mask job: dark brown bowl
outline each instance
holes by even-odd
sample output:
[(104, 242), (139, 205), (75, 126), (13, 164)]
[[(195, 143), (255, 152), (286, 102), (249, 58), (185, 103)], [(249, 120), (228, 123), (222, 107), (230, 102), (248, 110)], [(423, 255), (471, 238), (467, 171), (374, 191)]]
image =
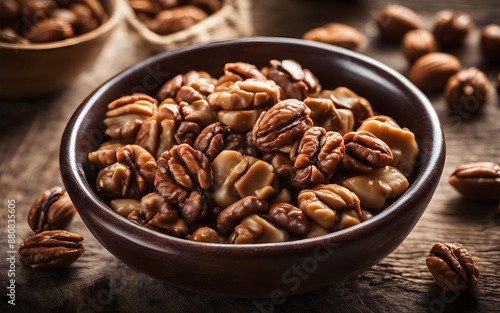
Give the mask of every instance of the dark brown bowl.
[[(301, 293), (328, 286), (364, 271), (392, 252), (408, 235), (428, 205), (442, 173), (445, 156), (445, 142), (438, 118), (428, 99), (404, 77), (388, 67), (368, 57), (341, 48), (295, 39), (273, 38), (253, 38), (221, 42), (172, 51), (151, 58), (124, 71), (94, 91), (80, 106), (70, 120), (62, 138), (60, 157), (60, 168), (64, 184), (80, 215), (87, 226), (104, 247), (129, 266), (177, 287), (205, 294), (250, 298), (270, 298)], [(104, 127), (102, 122), (108, 103), (123, 95), (139, 91), (154, 95), (162, 83), (175, 75), (192, 69), (209, 71), (214, 76), (222, 75), (222, 67), (226, 62), (245, 61), (264, 67), (273, 58), (280, 59), (293, 58), (317, 75), (324, 88), (332, 89), (341, 85), (346, 86), (369, 100), (376, 111), (393, 116), (402, 126), (413, 130), (420, 147), (418, 162), (409, 188), (399, 199), (377, 216), (359, 225), (320, 237), (276, 244), (240, 245), (207, 244), (175, 238), (134, 224), (111, 210), (97, 195), (94, 190), (97, 168), (87, 160), (87, 154), (102, 142)]]

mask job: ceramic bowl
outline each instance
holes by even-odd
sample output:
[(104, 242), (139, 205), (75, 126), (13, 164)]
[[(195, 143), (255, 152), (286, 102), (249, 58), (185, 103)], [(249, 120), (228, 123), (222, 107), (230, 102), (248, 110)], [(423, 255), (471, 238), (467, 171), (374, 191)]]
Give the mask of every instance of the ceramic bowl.
[[(104, 247), (129, 266), (174, 286), (204, 294), (251, 298), (272, 298), (311, 291), (342, 281), (367, 269), (391, 253), (408, 235), (428, 205), (442, 173), (445, 156), (445, 143), (439, 120), (429, 100), (413, 85), (399, 73), (373, 59), (351, 51), (323, 44), (296, 39), (274, 38), (250, 38), (215, 43), (176, 50), (155, 56), (124, 71), (95, 90), (79, 107), (70, 120), (62, 138), (60, 156), (60, 168), (64, 184), (80, 215), (87, 226)], [(215, 76), (221, 76), (223, 65), (228, 62), (243, 61), (262, 67), (274, 58), (296, 60), (315, 74), (326, 90), (345, 85), (369, 100), (376, 111), (394, 117), (396, 121), (414, 132), (420, 148), (417, 164), (408, 189), (400, 198), (382, 212), (366, 222), (341, 231), (314, 238), (274, 244), (228, 245), (200, 243), (172, 237), (137, 225), (125, 219), (110, 209), (95, 193), (96, 168), (87, 158), (88, 153), (96, 149), (103, 139), (104, 126), (102, 122), (108, 103), (121, 96), (136, 91), (147, 92), (154, 95), (163, 82), (178, 74), (193, 69), (206, 71)]]
[(29, 44), (20, 44), (0, 43), (0, 99), (27, 99), (38, 98), (55, 92), (70, 84), (81, 72), (92, 64), (106, 43), (115, 28), (123, 17), (124, 7), (122, 0), (102, 0), (102, 4), (109, 16), (109, 20), (95, 29), (87, 33), (61, 41)]

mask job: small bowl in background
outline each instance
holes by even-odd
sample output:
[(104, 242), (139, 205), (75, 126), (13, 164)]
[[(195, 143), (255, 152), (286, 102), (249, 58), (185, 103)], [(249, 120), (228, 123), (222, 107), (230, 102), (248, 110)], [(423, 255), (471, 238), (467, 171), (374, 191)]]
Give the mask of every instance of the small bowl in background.
[(102, 0), (103, 7), (110, 17), (107, 21), (92, 31), (64, 40), (45, 43), (20, 44), (0, 43), (0, 99), (29, 99), (41, 97), (57, 91), (68, 85), (85, 69), (95, 60), (116, 27), (123, 17), (124, 11), (124, 3), (120, 0)]
[(222, 0), (222, 6), (219, 10), (202, 20), (198, 23), (181, 31), (166, 35), (160, 35), (149, 29), (144, 23), (139, 20), (129, 4), (128, 0), (124, 0), (127, 4), (127, 8), (126, 19), (137, 44), (148, 49), (152, 53), (156, 53), (168, 50), (176, 49), (190, 45), (200, 44), (229, 39), (251, 36), (254, 33), (251, 15), (251, 4), (250, 0)]
[[(174, 50), (150, 58), (119, 74), (97, 89), (81, 104), (70, 120), (62, 137), (60, 155), (60, 169), (64, 184), (83, 221), (104, 247), (129, 266), (177, 287), (206, 294), (248, 298), (269, 298), (306, 292), (329, 286), (362, 272), (381, 260), (398, 247), (411, 231), (425, 210), (437, 186), (444, 166), (445, 154), (445, 143), (439, 119), (428, 99), (410, 82), (394, 70), (366, 56), (334, 46), (303, 40), (279, 38), (248, 38), (220, 42)], [(113, 211), (102, 201), (94, 190), (98, 168), (88, 160), (88, 153), (95, 150), (104, 138), (103, 120), (109, 102), (138, 90), (154, 95), (162, 84), (145, 84), (151, 77), (151, 68), (165, 74), (164, 81), (190, 70), (204, 70), (216, 77), (220, 76), (225, 63), (239, 61), (252, 63), (260, 68), (268, 64), (271, 59), (293, 59), (314, 73), (325, 89), (333, 89), (339, 86), (346, 86), (370, 101), (375, 111), (392, 116), (402, 127), (407, 127), (415, 134), (420, 150), (410, 187), (392, 204), (370, 220), (349, 228), (318, 237), (280, 243), (237, 245), (204, 243), (177, 238), (134, 224)]]

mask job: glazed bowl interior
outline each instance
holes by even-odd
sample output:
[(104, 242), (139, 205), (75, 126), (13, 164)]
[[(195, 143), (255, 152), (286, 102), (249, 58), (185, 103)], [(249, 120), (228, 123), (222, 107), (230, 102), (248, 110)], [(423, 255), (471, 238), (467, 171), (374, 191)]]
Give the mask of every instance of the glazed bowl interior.
[(21, 100), (41, 97), (57, 91), (68, 85), (84, 70), (94, 62), (112, 33), (122, 19), (124, 12), (124, 3), (120, 0), (101, 0), (102, 5), (110, 17), (107, 21), (92, 31), (67, 39), (53, 42), (25, 44), (14, 44), (0, 42), (0, 93), (0, 99), (17, 99)]
[[(424, 211), (437, 185), (443, 168), (445, 151), (444, 139), (439, 121), (428, 99), (401, 75), (388, 67), (368, 57), (337, 47), (295, 39), (257, 37), (220, 42), (176, 50), (153, 57), (121, 73), (94, 91), (80, 106), (69, 121), (61, 142), (60, 163), (63, 182), (80, 215), (87, 226), (104, 247), (129, 266), (178, 287), (206, 294), (253, 298), (270, 297), (274, 289), (286, 295), (301, 293), (324, 287), (343, 280), (365, 270), (392, 252), (408, 235)], [(229, 245), (200, 243), (172, 237), (134, 224), (111, 210), (95, 193), (95, 182), (98, 170), (87, 158), (88, 153), (96, 149), (104, 139), (104, 126), (102, 122), (108, 103), (122, 96), (136, 92), (143, 92), (154, 96), (163, 83), (176, 75), (193, 69), (207, 71), (215, 77), (221, 76), (224, 63), (240, 61), (252, 63), (260, 67), (267, 65), (270, 59), (294, 59), (313, 72), (325, 89), (333, 89), (339, 86), (345, 86), (368, 99), (377, 113), (390, 115), (403, 127), (408, 127), (415, 134), (420, 150), (410, 187), (398, 200), (372, 219), (347, 229), (314, 238), (273, 244)], [(293, 266), (308, 266), (307, 279), (294, 280), (295, 276), (287, 276)]]

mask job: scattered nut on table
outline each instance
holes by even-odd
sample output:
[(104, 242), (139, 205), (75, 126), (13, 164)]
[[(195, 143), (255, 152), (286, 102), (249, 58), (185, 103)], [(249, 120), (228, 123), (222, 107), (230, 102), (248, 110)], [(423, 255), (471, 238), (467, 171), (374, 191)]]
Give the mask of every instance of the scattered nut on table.
[(66, 266), (76, 261), (84, 251), (84, 247), (82, 243), (79, 243), (84, 240), (83, 236), (62, 230), (47, 230), (30, 237), (25, 240), (19, 247), (19, 259), (24, 266), (31, 268), (56, 268)]
[(468, 34), (470, 33), (474, 26), (471, 16), (465, 12), (449, 10), (443, 10), (438, 12), (437, 11), (434, 24), (433, 33), (439, 44), (443, 47), (449, 47), (456, 46), (462, 43)]
[(380, 35), (387, 40), (395, 42), (400, 42), (407, 31), (420, 28), (422, 24), (421, 17), (412, 10), (400, 5), (390, 4), (372, 14), (373, 19), (378, 27)]
[(433, 34), (426, 30), (422, 29), (414, 29), (416, 30), (411, 30), (406, 33), (403, 38), (402, 45), (403, 53), (407, 60), (412, 63), (422, 56), (428, 53), (436, 51), (436, 42)]
[(367, 40), (365, 36), (356, 29), (348, 25), (343, 24), (339, 23), (330, 23), (323, 26), (318, 27), (310, 30), (303, 35), (303, 39), (308, 40), (326, 43), (337, 46), (353, 50), (361, 50), (366, 44)]
[(448, 291), (456, 292), (457, 291), (469, 291), (475, 288), (478, 283), (479, 271), (475, 264), (470, 253), (460, 244), (456, 242), (454, 243), (435, 243), (431, 249), (429, 255), (426, 260), (427, 267), (440, 287)]
[(441, 90), (445, 85), (450, 77), (459, 71), (461, 66), (459, 59), (452, 55), (447, 53), (433, 52), (424, 55), (415, 61), (409, 71), (408, 75), (408, 79), (423, 91), (430, 91)]
[(498, 164), (491, 162), (473, 162), (460, 165), (456, 169), (449, 177), (449, 183), (463, 196), (469, 200), (485, 202), (500, 201), (500, 167)]
[(465, 70), (462, 70), (450, 77), (444, 89), (444, 96), (451, 110), (458, 113), (463, 112), (473, 113), (479, 111), (484, 105), (487, 102), (490, 91), (490, 83), (487, 76), (477, 68), (473, 67)]

